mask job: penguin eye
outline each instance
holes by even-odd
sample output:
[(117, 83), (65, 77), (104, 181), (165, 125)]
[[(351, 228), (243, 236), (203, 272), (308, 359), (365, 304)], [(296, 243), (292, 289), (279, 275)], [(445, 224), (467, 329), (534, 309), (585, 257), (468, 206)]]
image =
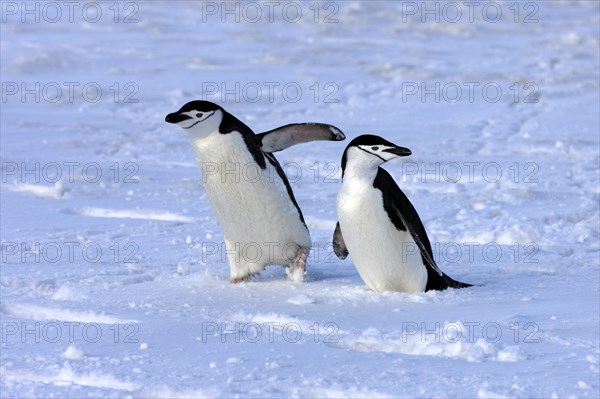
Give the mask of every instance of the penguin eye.
[(379, 147), (378, 146), (374, 146), (370, 148), (374, 151), (378, 151), (379, 149)]
[(204, 113), (197, 113), (196, 116), (198, 118), (202, 118), (203, 114)]

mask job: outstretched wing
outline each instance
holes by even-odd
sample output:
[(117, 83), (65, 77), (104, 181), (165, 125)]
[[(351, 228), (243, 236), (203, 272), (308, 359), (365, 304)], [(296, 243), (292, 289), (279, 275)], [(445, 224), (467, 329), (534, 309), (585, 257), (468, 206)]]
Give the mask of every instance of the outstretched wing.
[(270, 153), (280, 151), (297, 144), (318, 140), (325, 141), (341, 141), (345, 139), (344, 133), (339, 129), (333, 125), (318, 123), (299, 123), (297, 124), (291, 124), (280, 127), (267, 132), (261, 133), (256, 135), (257, 144), (263, 152)]
[(346, 259), (349, 253), (344, 240), (341, 230), (339, 222), (338, 222), (335, 229), (332, 242), (333, 246), (333, 250), (337, 257), (342, 260)]
[(443, 273), (436, 263), (433, 256), (432, 248), (423, 224), (416, 210), (406, 196), (397, 185), (389, 173), (380, 167), (373, 185), (382, 192), (384, 208), (388, 216), (392, 222), (399, 230), (406, 231), (410, 233), (419, 249), (423, 262), (427, 266), (428, 278), (426, 290), (435, 289), (445, 289), (449, 287), (459, 288), (471, 286), (470, 285), (456, 281)]

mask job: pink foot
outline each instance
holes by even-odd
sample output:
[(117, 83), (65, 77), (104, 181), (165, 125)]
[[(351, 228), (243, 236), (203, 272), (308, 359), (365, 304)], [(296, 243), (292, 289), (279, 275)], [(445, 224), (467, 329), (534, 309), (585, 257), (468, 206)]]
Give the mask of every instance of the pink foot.
[(292, 261), (289, 266), (287, 272), (289, 279), (296, 281), (304, 281), (304, 277), (306, 273), (306, 261), (310, 251), (310, 248), (306, 247), (301, 247), (296, 256)]

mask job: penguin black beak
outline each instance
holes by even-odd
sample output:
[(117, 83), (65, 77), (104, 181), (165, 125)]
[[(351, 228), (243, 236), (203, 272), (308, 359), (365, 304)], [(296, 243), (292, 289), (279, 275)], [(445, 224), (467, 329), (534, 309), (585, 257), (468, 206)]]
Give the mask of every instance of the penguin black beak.
[(165, 118), (165, 122), (175, 124), (191, 118), (190, 116), (184, 114), (176, 113), (169, 113)]
[(412, 154), (411, 150), (407, 148), (403, 147), (396, 146), (396, 147), (383, 150), (384, 152), (388, 152), (398, 156), (408, 156)]

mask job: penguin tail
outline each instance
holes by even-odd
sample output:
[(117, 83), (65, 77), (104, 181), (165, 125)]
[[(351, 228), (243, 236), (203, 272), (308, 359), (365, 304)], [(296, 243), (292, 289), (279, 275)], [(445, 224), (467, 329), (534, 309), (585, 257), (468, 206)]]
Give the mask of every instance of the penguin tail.
[(446, 275), (445, 274), (445, 278), (448, 288), (465, 288), (473, 286), (473, 284), (465, 283), (455, 280)]
[(429, 274), (427, 283), (425, 291), (436, 290), (445, 290), (449, 288), (465, 288), (473, 286), (473, 284), (465, 283), (455, 280), (450, 277), (444, 273), (440, 274), (432, 270)]

